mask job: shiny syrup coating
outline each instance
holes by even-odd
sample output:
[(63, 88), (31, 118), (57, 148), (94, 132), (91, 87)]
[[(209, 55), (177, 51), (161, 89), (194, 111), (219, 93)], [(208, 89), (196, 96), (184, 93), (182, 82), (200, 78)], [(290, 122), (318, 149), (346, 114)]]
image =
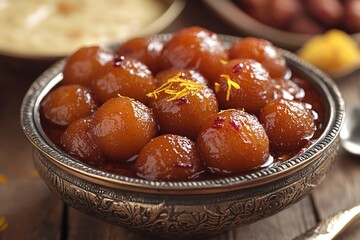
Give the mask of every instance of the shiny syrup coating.
[(276, 48), (273, 44), (268, 41), (264, 39), (255, 38), (251, 37), (246, 37), (248, 38), (241, 39), (234, 43), (232, 47), (230, 48), (229, 53), (230, 59), (244, 58), (248, 58), (253, 59), (261, 63), (268, 71), (271, 77), (274, 78), (284, 77), (288, 68), (285, 59), (280, 50)]
[[(219, 88), (215, 88), (215, 93), (221, 109), (231, 109), (229, 108), (243, 109), (247, 112), (254, 114), (258, 113), (265, 104), (273, 98), (272, 88), (269, 75), (266, 69), (257, 61), (250, 59), (233, 59), (223, 65), (222, 74), (226, 75), (230, 78), (226, 79), (223, 75), (219, 77), (215, 84), (219, 84)], [(234, 82), (240, 86), (237, 88), (229, 85), (229, 79)]]
[(220, 69), (219, 63), (223, 60), (227, 60), (228, 58), (227, 53), (223, 47), (222, 44), (217, 35), (201, 27), (188, 27), (190, 28), (185, 28), (177, 32), (170, 41), (165, 44), (160, 59), (161, 69), (178, 68), (194, 68), (200, 72), (207, 80), (211, 81), (219, 75)]
[(240, 110), (230, 109), (221, 112), (209, 118), (202, 128), (196, 142), (207, 168), (211, 172), (221, 175), (229, 175), (238, 173), (242, 173), (257, 169), (261, 166), (268, 160), (270, 155), (269, 150), (269, 140), (265, 130), (256, 117)]
[[(163, 134), (170, 133), (185, 136), (192, 140), (195, 140), (202, 126), (208, 117), (218, 112), (218, 104), (215, 95), (211, 89), (204, 85), (198, 84), (199, 86), (198, 91), (191, 91), (186, 95), (180, 98), (172, 100), (173, 95), (163, 92), (158, 93), (156, 98), (152, 97), (149, 102), (149, 105), (153, 110), (160, 127), (160, 132)], [(175, 82), (169, 88), (169, 90), (179, 92), (184, 88), (181, 83)], [(192, 81), (188, 81), (186, 82), (193, 83)]]
[(105, 102), (94, 115), (91, 125), (91, 137), (105, 155), (115, 161), (127, 161), (135, 157), (145, 145), (148, 142), (156, 135), (157, 127), (152, 111), (143, 104), (127, 97), (116, 97)]
[(87, 163), (92, 164), (97, 164), (103, 161), (105, 157), (104, 156), (99, 148), (93, 141), (90, 134), (90, 128), (91, 118), (81, 118), (69, 124), (69, 125), (64, 132), (61, 137), (61, 143), (67, 153)]
[(92, 114), (97, 108), (97, 106), (88, 88), (80, 85), (74, 84), (70, 84), (68, 85), (60, 86), (51, 92), (46, 96), (41, 104), (41, 110), (45, 118), (51, 122), (58, 125), (65, 126), (76, 120), (80, 118), (86, 117)]
[(68, 57), (66, 64), (63, 71), (63, 75), (64, 77), (62, 81), (63, 84), (78, 84), (90, 87), (92, 78), (93, 79), (101, 67), (113, 59), (113, 52), (107, 48), (98, 46), (92, 46), (90, 47), (85, 47), (81, 48)]
[(208, 81), (197, 71), (193, 69), (180, 68), (178, 69), (168, 69), (160, 72), (156, 75), (155, 79), (155, 83), (156, 87), (160, 87), (163, 84), (169, 79), (179, 74), (180, 72), (180, 78), (181, 78), (203, 84), (204, 85), (208, 85)]
[[(184, 44), (174, 44), (179, 38), (169, 42), (169, 48), (180, 54), (166, 52), (168, 60), (178, 58), (174, 63), (186, 63), (181, 67), (171, 64), (156, 75), (157, 79), (153, 78), (154, 85), (151, 90), (142, 91), (142, 87), (136, 89), (136, 95), (140, 92), (142, 97), (147, 95), (145, 102), (149, 107), (127, 97), (128, 93), (121, 93), (112, 90), (122, 84), (128, 87), (136, 81), (121, 80), (120, 83), (107, 79), (102, 86), (105, 94), (99, 111), (95, 113), (96, 105), (88, 116), (82, 116), (80, 120), (75, 120), (70, 126), (57, 124), (46, 117), (45, 112), (42, 105), (51, 94), (45, 97), (41, 106), (41, 123), (46, 134), (58, 147), (87, 164), (104, 171), (131, 177), (138, 177), (150, 179), (160, 179), (161, 172), (174, 171), (174, 181), (180, 181), (177, 172), (186, 180), (215, 178), (224, 175), (236, 175), (267, 167), (273, 160), (278, 162), (287, 160), (302, 151), (321, 135), (328, 112), (323, 97), (317, 92), (312, 83), (293, 70), (282, 77), (272, 78), (264, 66), (253, 59), (235, 59), (228, 61), (225, 52), (225, 59), (212, 54), (211, 59), (196, 54), (211, 51), (216, 52), (217, 40), (216, 34), (194, 26), (176, 34), (182, 36)], [(253, 114), (260, 115), (260, 110), (274, 99), (283, 99), (301, 101), (304, 107), (310, 108), (316, 129), (311, 138), (303, 139), (302, 143), (293, 150), (276, 149), (271, 143), (269, 152), (269, 138)], [(157, 164), (168, 164), (166, 156), (177, 158), (180, 150), (191, 149), (173, 145), (177, 140), (149, 148), (145, 157), (136, 156), (147, 149), (160, 129), (163, 140), (171, 134), (177, 134), (175, 139), (186, 139), (190, 147), (194, 144), (189, 139), (196, 140), (202, 164), (207, 166), (193, 171), (193, 163), (178, 161), (170, 166), (162, 165), (150, 165), (152, 156), (162, 156)], [(155, 97), (151, 94), (169, 80), (177, 78), (192, 84), (201, 83), (200, 91), (192, 90), (195, 94), (186, 94), (169, 100), (175, 95), (158, 92)], [(107, 66), (101, 66), (91, 81), (92, 85), (101, 72), (107, 67), (117, 69), (122, 68), (124, 63), (138, 61), (128, 51), (129, 56), (118, 55), (110, 59)], [(197, 76), (204, 59), (214, 64), (208, 64), (206, 79)], [(182, 92), (178, 82), (168, 89), (173, 93)], [(217, 99), (213, 97), (214, 93), (203, 85), (206, 80), (216, 94)], [(157, 62), (159, 68), (163, 67), (163, 52)], [(219, 101), (222, 109), (239, 108), (218, 112), (217, 101)], [(137, 158), (144, 159), (148, 167), (142, 167)], [(133, 46), (135, 53), (144, 46), (140, 44)], [(90, 98), (92, 103), (101, 98), (94, 95)], [(64, 108), (71, 108), (72, 101), (68, 101)], [(129, 69), (131, 78), (136, 69)], [(151, 107), (160, 112), (155, 116)], [(178, 151), (174, 156), (169, 149)], [(197, 162), (196, 152), (192, 159)], [(239, 84), (239, 89), (235, 88), (233, 84)], [(204, 47), (205, 51), (199, 50), (199, 46)], [(111, 95), (107, 93), (108, 88), (112, 91)], [(231, 82), (229, 94), (227, 88)], [(155, 100), (159, 102), (151, 105)], [(204, 86), (207, 90), (203, 93)], [(224, 52), (221, 46), (220, 52)], [(166, 145), (170, 148), (162, 148)], [(166, 176), (169, 180), (172, 176)]]
[(131, 39), (121, 45), (117, 52), (118, 55), (136, 59), (140, 61), (146, 65), (150, 69), (153, 74), (159, 71), (158, 59), (160, 55), (163, 48), (163, 43), (159, 39), (154, 36), (147, 37), (142, 37)]
[(138, 177), (150, 180), (169, 181), (184, 181), (197, 179), (204, 171), (204, 167), (197, 148), (192, 141), (185, 137), (177, 135), (168, 134), (156, 137), (146, 144), (139, 154), (134, 166)]
[(289, 100), (302, 100), (305, 96), (305, 90), (293, 81), (289, 79), (281, 78), (277, 78), (275, 79), (271, 79), (271, 85), (273, 89), (273, 98), (276, 99), (281, 98)]
[(306, 145), (313, 136), (316, 129), (313, 116), (310, 110), (306, 108), (305, 103), (283, 99), (277, 99), (267, 104), (261, 111), (259, 118), (265, 129), (269, 138), (271, 149), (282, 151), (290, 151), (298, 149)]
[(154, 90), (155, 88), (153, 76), (147, 66), (137, 60), (123, 57), (124, 56), (116, 56), (113, 61), (109, 62), (99, 70), (98, 74), (92, 81), (91, 89), (100, 102), (104, 103), (108, 99), (115, 97), (119, 95), (130, 97), (142, 102), (146, 104), (147, 100), (146, 94)]

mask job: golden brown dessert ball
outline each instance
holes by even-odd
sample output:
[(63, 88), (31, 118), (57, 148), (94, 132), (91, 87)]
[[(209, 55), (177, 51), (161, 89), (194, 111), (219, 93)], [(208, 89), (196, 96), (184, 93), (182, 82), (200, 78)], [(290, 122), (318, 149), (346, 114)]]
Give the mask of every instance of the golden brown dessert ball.
[(310, 110), (306, 108), (305, 104), (301, 102), (282, 99), (278, 99), (268, 103), (261, 111), (259, 119), (266, 131), (270, 141), (271, 150), (286, 151), (290, 151), (298, 149), (304, 146), (312, 137), (316, 129), (313, 116)]
[[(218, 112), (218, 104), (215, 95), (211, 89), (204, 85), (192, 81), (188, 81), (178, 77), (176, 77), (171, 79), (152, 93), (148, 94), (150, 98), (149, 105), (153, 110), (160, 127), (160, 130), (162, 134), (169, 133), (176, 134), (188, 137), (192, 140), (195, 140), (201, 127), (208, 117)], [(176, 82), (172, 82), (173, 79)]]
[(253, 59), (259, 62), (267, 69), (269, 73), (272, 78), (276, 78), (283, 77), (288, 69), (285, 59), (280, 50), (276, 48), (273, 44), (268, 41), (264, 39), (250, 37), (246, 37), (248, 38), (241, 39), (236, 42), (232, 46), (229, 51), (230, 59), (241, 58), (248, 58)]
[(169, 181), (181, 181), (192, 180), (198, 178), (200, 174), (204, 172), (204, 167), (197, 149), (194, 143), (186, 137), (169, 134), (159, 136), (153, 139), (147, 144), (144, 147), (141, 151), (135, 163), (135, 168), (138, 176), (142, 178), (150, 180)]
[(264, 1), (268, 4), (267, 5), (264, 10), (268, 15), (270, 22), (264, 22), (272, 26), (279, 28), (286, 28), (289, 23), (293, 21), (293, 19), (303, 12), (303, 7), (300, 1), (298, 0), (289, 0), (285, 1), (281, 0), (273, 0), (271, 1)]
[(95, 111), (97, 107), (89, 89), (83, 86), (75, 84), (70, 84), (68, 85), (64, 85), (57, 88), (48, 94), (45, 98), (41, 105), (41, 109), (44, 117), (49, 120), (49, 121), (58, 125), (65, 126), (76, 120), (80, 118), (86, 117), (90, 115)]
[(212, 172), (222, 175), (241, 173), (260, 168), (269, 158), (269, 141), (265, 130), (256, 117), (240, 110), (230, 109), (218, 113), (209, 118), (203, 126), (196, 142), (201, 155), (207, 168)]
[(85, 47), (81, 48), (75, 52), (68, 58), (65, 66), (63, 72), (63, 77), (62, 84), (78, 84), (90, 87), (91, 81), (95, 76), (101, 67), (113, 59), (113, 52), (107, 48), (98, 46), (93, 46), (91, 47)]
[(208, 84), (208, 81), (197, 71), (193, 69), (190, 69), (182, 68), (180, 69), (168, 69), (160, 72), (156, 75), (155, 79), (155, 83), (156, 87), (160, 87), (162, 84), (166, 83), (167, 80), (179, 74), (179, 73), (182, 74), (178, 77), (191, 81), (192, 81), (206, 85)]
[(155, 88), (153, 76), (147, 66), (135, 59), (124, 58), (123, 56), (116, 56), (114, 60), (108, 63), (100, 69), (98, 75), (92, 80), (92, 91), (102, 103), (111, 98), (115, 97), (120, 94), (120, 95), (130, 97), (142, 102), (146, 103), (147, 99), (146, 94), (154, 90)]
[(234, 59), (223, 65), (223, 72), (215, 83), (214, 87), (215, 93), (221, 109), (228, 109), (233, 108), (240, 109), (244, 108), (245, 111), (254, 114), (258, 113), (263, 106), (273, 98), (272, 88), (268, 71), (257, 61), (250, 59)]
[(156, 135), (157, 127), (152, 111), (143, 104), (127, 97), (116, 97), (105, 102), (94, 115), (91, 125), (91, 131), (92, 138), (95, 143), (105, 155), (111, 158), (115, 161), (127, 161), (136, 156), (145, 145), (148, 142)]
[(82, 118), (73, 122), (68, 126), (63, 134), (62, 133), (61, 140), (62, 145), (67, 153), (87, 163), (96, 164), (101, 162), (104, 160), (104, 156), (97, 145), (92, 140), (89, 132), (90, 128), (91, 118)]
[(347, 30), (353, 33), (360, 32), (360, 1), (356, 0), (346, 0), (344, 4), (345, 12), (343, 18), (344, 16), (344, 24)]
[(199, 27), (188, 27), (190, 28), (185, 28), (177, 32), (170, 41), (165, 44), (160, 59), (161, 65), (161, 69), (178, 68), (194, 68), (200, 72), (206, 79), (210, 81), (219, 75), (220, 61), (228, 59), (227, 53), (223, 47), (221, 42), (216, 34), (206, 29)]
[(281, 0), (238, 0), (237, 3), (243, 10), (245, 12), (259, 21), (267, 25), (277, 28), (285, 28), (289, 23), (293, 21), (293, 19), (303, 12), (303, 7), (300, 0), (289, 0), (285, 1)]
[(281, 98), (291, 100), (300, 100), (304, 98), (305, 94), (305, 90), (299, 86), (293, 81), (289, 79), (279, 78), (275, 79), (271, 79), (271, 84), (273, 88), (273, 94), (274, 94), (273, 98), (276, 99)]
[(288, 29), (293, 32), (299, 33), (312, 34), (320, 34), (324, 32), (325, 31), (324, 27), (310, 16), (309, 16), (306, 14), (300, 14), (289, 24)]
[(116, 54), (121, 55), (139, 60), (143, 63), (151, 70), (153, 74), (159, 71), (158, 57), (159, 57), (163, 48), (163, 43), (159, 39), (154, 36), (147, 37), (141, 37), (132, 39), (128, 41), (121, 45)]
[(326, 26), (334, 26), (338, 25), (342, 21), (344, 14), (344, 8), (340, 0), (319, 0), (315, 1), (311, 0), (305, 0), (305, 4), (309, 12), (312, 16), (313, 17)]

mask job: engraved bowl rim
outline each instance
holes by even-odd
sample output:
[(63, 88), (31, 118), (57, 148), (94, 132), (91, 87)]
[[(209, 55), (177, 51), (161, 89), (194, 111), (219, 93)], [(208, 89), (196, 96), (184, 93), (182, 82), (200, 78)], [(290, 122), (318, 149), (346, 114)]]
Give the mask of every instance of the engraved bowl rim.
[[(25, 134), (30, 141), (39, 152), (47, 157), (47, 159), (63, 170), (73, 175), (91, 182), (105, 186), (140, 192), (156, 194), (172, 194), (176, 195), (197, 194), (204, 194), (225, 192), (258, 186), (289, 176), (293, 173), (316, 161), (334, 141), (338, 136), (345, 118), (344, 101), (338, 88), (334, 81), (318, 69), (299, 58), (294, 54), (286, 50), (281, 49), (289, 65), (307, 76), (310, 80), (325, 98), (330, 109), (328, 121), (321, 136), (308, 148), (300, 154), (282, 163), (247, 174), (208, 180), (182, 181), (178, 182), (164, 181), (156, 181), (127, 177), (112, 173), (101, 171), (87, 165), (73, 158), (54, 146), (51, 142), (45, 135), (41, 127), (39, 117), (39, 110), (40, 102), (49, 90), (53, 87), (61, 80), (62, 76), (61, 72), (65, 63), (65, 58), (59, 61), (49, 68), (36, 79), (30, 87), (25, 96), (22, 103), (20, 115), (22, 128)], [(229, 47), (231, 43), (241, 38), (240, 37), (218, 34), (225, 47)], [(169, 40), (173, 34), (158, 34), (157, 36), (160, 40), (165, 41)], [(114, 44), (113, 48), (120, 44)]]

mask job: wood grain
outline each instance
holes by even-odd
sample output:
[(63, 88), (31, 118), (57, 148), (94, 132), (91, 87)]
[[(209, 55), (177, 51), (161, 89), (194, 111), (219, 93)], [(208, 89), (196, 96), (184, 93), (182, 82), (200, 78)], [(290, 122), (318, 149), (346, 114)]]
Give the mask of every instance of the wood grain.
[(0, 239), (61, 239), (61, 226), (62, 208), (63, 204), (50, 193), (49, 190), (42, 180), (37, 175), (33, 165), (31, 156), (32, 148), (24, 135), (20, 126), (20, 118), (19, 114), (21, 102), (24, 95), (35, 75), (20, 75), (13, 72), (0, 71), (0, 149), (0, 175), (6, 177), (7, 181), (0, 185), (0, 217), (4, 218), (8, 225), (6, 229), (0, 233)]
[(236, 229), (232, 231), (234, 235), (233, 239), (258, 239), (262, 240), (271, 239), (291, 239), (304, 232), (313, 226), (316, 222), (315, 216), (313, 210), (312, 202), (309, 196), (303, 199), (297, 203), (285, 210), (280, 212), (273, 216), (263, 220), (251, 225)]
[(89, 240), (106, 239), (118, 239), (129, 240), (142, 239), (147, 240), (148, 238), (141, 236), (137, 237), (138, 235), (130, 232), (126, 229), (109, 224), (88, 216), (70, 207), (68, 209), (68, 232), (67, 239), (70, 240), (85, 239)]
[[(360, 204), (360, 189), (359, 185), (360, 181), (360, 158), (346, 153), (345, 150), (341, 149), (337, 158), (337, 163), (323, 183), (315, 190), (313, 194), (315, 206), (321, 220), (334, 214), (339, 211), (349, 208), (357, 204)], [(344, 98), (347, 110), (354, 106), (360, 106), (360, 71), (359, 71), (346, 78), (340, 79), (337, 82)], [(360, 223), (356, 223), (349, 229), (338, 238), (340, 239), (360, 239)]]

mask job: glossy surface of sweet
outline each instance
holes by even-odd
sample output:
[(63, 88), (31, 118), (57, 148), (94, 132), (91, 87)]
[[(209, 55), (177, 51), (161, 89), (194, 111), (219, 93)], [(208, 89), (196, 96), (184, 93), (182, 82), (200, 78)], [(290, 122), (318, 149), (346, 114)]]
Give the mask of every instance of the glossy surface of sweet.
[(204, 171), (204, 167), (198, 150), (194, 142), (185, 137), (171, 134), (165, 134), (157, 137), (153, 139), (141, 150), (134, 166), (139, 177), (151, 180), (170, 181), (184, 181), (197, 179)]
[(230, 109), (221, 112), (209, 118), (204, 125), (197, 139), (198, 148), (202, 154), (205, 164), (209, 171), (222, 175), (226, 175), (245, 172), (259, 168), (267, 161), (270, 155), (269, 148), (269, 140), (265, 130), (256, 117), (240, 110)]
[[(163, 181), (179, 181), (205, 179), (249, 173), (288, 160), (304, 150), (313, 143), (323, 130), (326, 114), (322, 98), (313, 85), (299, 74), (288, 67), (281, 52), (270, 43), (261, 39), (250, 38), (234, 41), (234, 45), (226, 45), (230, 51), (230, 61), (218, 35), (200, 27), (189, 27), (179, 31), (166, 41), (157, 40), (154, 36), (130, 40), (109, 56), (114, 56), (110, 61), (100, 66), (90, 78), (91, 84), (89, 88), (82, 86), (87, 92), (94, 108), (59, 127), (54, 126), (46, 113), (57, 110), (42, 111), (43, 126), (45, 131), (55, 144), (71, 155), (98, 169), (132, 177)], [(74, 86), (62, 80), (53, 92), (65, 87)], [(152, 43), (161, 43), (164, 47), (158, 49), (151, 55)], [(41, 104), (45, 106), (52, 94), (51, 91)], [(68, 107), (75, 100), (70, 98)], [(66, 66), (72, 65), (70, 59)], [(236, 55), (240, 51), (244, 55)], [(71, 59), (79, 53), (74, 53)]]

